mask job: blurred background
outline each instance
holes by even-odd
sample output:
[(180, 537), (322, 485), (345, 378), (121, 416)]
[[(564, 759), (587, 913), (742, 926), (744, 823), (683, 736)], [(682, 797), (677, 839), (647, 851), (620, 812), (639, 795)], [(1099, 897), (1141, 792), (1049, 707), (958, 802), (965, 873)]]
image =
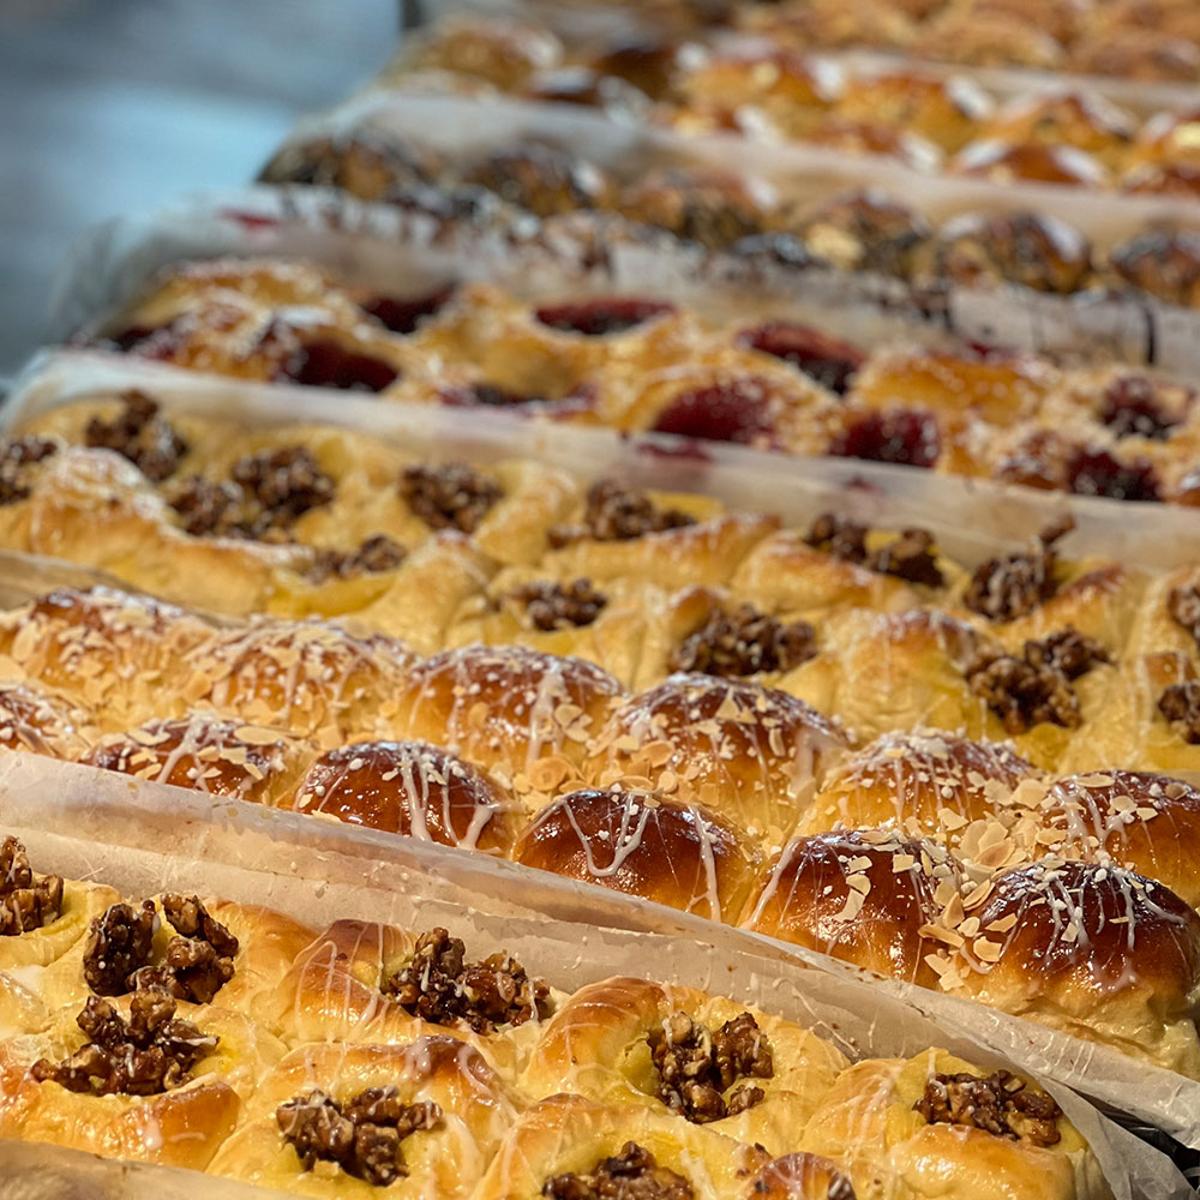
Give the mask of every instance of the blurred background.
[(385, 61), (397, 37), (398, 11), (395, 0), (65, 0), (0, 0), (0, 110), (3, 114), (3, 178), (0, 205), (0, 375), (12, 372), (41, 340), (52, 277), (72, 240), (88, 225), (110, 216), (147, 210), (187, 192), (247, 182), (302, 112), (337, 102)]

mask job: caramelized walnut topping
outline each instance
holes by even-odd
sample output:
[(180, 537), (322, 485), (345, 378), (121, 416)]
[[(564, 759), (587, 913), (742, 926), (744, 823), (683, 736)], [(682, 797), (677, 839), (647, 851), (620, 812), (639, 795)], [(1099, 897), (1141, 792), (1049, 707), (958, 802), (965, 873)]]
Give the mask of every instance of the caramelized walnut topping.
[(378, 574), (395, 569), (405, 560), (406, 552), (403, 547), (386, 535), (378, 534), (363, 540), (354, 550), (345, 551), (323, 548), (317, 550), (309, 573), (314, 580), (319, 582), (333, 577), (348, 579), (367, 574)]
[(14, 503), (29, 497), (31, 489), (25, 468), (30, 465), (40, 463), (57, 452), (57, 445), (53, 441), (33, 435), (0, 443), (0, 506)]
[(161, 962), (153, 962), (153, 939), (159, 925), (153, 901), (146, 900), (137, 912), (129, 904), (117, 903), (92, 922), (84, 955), (84, 975), (89, 987), (100, 995), (117, 995), (132, 991), (152, 990), (197, 1003), (209, 1003), (234, 974), (234, 959), (240, 946), (237, 938), (210, 914), (198, 898), (169, 893), (162, 898), (163, 914), (179, 936), (169, 939)]
[(455, 529), (468, 534), (475, 532), (489, 511), (504, 496), (499, 484), (462, 463), (446, 463), (436, 467), (416, 465), (406, 468), (400, 482), (400, 494), (418, 516), (434, 529)]
[(1055, 574), (1057, 563), (1056, 543), (1074, 528), (1073, 518), (1068, 517), (1042, 530), (1030, 551), (1005, 556), (984, 562), (974, 573), (964, 597), (966, 607), (994, 621), (1008, 621), (1032, 612), (1054, 595), (1057, 589)]
[(542, 1188), (542, 1195), (549, 1200), (694, 1200), (694, 1190), (686, 1178), (666, 1168), (659, 1167), (653, 1154), (631, 1140), (623, 1146), (619, 1155), (602, 1159), (591, 1173), (568, 1173), (548, 1178)]
[(309, 510), (329, 504), (334, 497), (335, 487), (333, 480), (322, 471), (310, 451), (306, 447), (295, 445), (247, 456), (234, 463), (232, 472), (233, 482), (242, 488), (245, 495), (253, 499), (261, 510), (252, 526), (253, 530), (287, 529)]
[(972, 690), (982, 697), (1002, 721), (1007, 732), (1018, 735), (1039, 723), (1048, 722), (1067, 728), (1077, 728), (1081, 720), (1079, 704), (1070, 682), (1110, 659), (1104, 647), (1069, 627), (1041, 640), (1026, 641), (1020, 657), (989, 649), (978, 650), (966, 667), (965, 673)]
[(658, 1099), (693, 1123), (709, 1123), (741, 1112), (764, 1100), (764, 1089), (751, 1084), (732, 1086), (742, 1079), (767, 1079), (774, 1076), (772, 1047), (753, 1016), (745, 1012), (712, 1031), (678, 1011), (649, 1033), (647, 1040), (653, 1064), (659, 1073)]
[(788, 670), (816, 656), (816, 632), (812, 626), (802, 621), (787, 624), (759, 611), (749, 604), (742, 604), (731, 613), (717, 609), (701, 627), (686, 638), (671, 656), (671, 670), (706, 674), (725, 678), (750, 676), (761, 672)]
[(464, 942), (450, 937), (445, 928), (435, 928), (419, 936), (412, 960), (394, 975), (384, 980), (380, 989), (413, 1015), (438, 1024), (465, 1025), (477, 1033), (489, 1034), (506, 1025), (515, 1026), (549, 1014), (549, 988), (542, 980), (530, 978), (518, 962), (505, 954), (495, 954), (476, 964), (466, 964)]
[(1173, 588), (1168, 599), (1168, 611), (1173, 620), (1192, 636), (1200, 647), (1200, 586), (1194, 585)]
[(366, 1089), (341, 1106), (319, 1089), (278, 1106), (275, 1117), (283, 1137), (295, 1150), (305, 1171), (312, 1170), (318, 1161), (333, 1162), (347, 1174), (376, 1186), (385, 1187), (408, 1174), (402, 1151), (403, 1141), (414, 1132), (435, 1129), (444, 1122), (441, 1107), (433, 1102), (403, 1103), (395, 1087)]
[(235, 536), (239, 533), (237, 513), (243, 499), (241, 489), (229, 482), (214, 482), (197, 475), (186, 479), (170, 499), (171, 506), (180, 517), (184, 531), (191, 536)]
[(145, 900), (138, 910), (125, 903), (115, 903), (92, 921), (84, 948), (83, 965), (84, 978), (90, 989), (99, 995), (119, 995), (131, 990), (130, 979), (134, 972), (150, 963), (153, 938), (159, 924), (153, 901)]
[(587, 539), (607, 542), (633, 540), (649, 534), (687, 527), (696, 523), (695, 518), (679, 510), (659, 508), (646, 493), (624, 488), (613, 480), (600, 480), (590, 487), (582, 525), (552, 527), (548, 535), (551, 546), (560, 548), (572, 542)]
[(1050, 1095), (1030, 1090), (1024, 1081), (1005, 1070), (999, 1070), (987, 1076), (979, 1077), (967, 1073), (935, 1075), (927, 1081), (924, 1094), (913, 1107), (929, 1124), (944, 1123), (977, 1128), (1004, 1138), (1027, 1141), (1036, 1146), (1046, 1147), (1058, 1144), (1062, 1138), (1056, 1123), (1063, 1112)]
[(593, 623), (607, 604), (607, 597), (593, 588), (589, 579), (581, 578), (564, 584), (547, 581), (532, 582), (516, 590), (512, 595), (517, 602), (525, 605), (527, 617), (536, 630), (547, 631), (585, 627)]
[(158, 403), (140, 390), (132, 390), (122, 394), (123, 410), (110, 422), (95, 416), (88, 421), (84, 434), (85, 445), (115, 451), (137, 466), (148, 479), (159, 483), (174, 473), (188, 448), (186, 443), (166, 420), (160, 417)]
[(1161, 695), (1158, 702), (1159, 711), (1175, 731), (1190, 744), (1200, 744), (1200, 681), (1192, 680), (1168, 686)]
[(53, 874), (37, 878), (31, 869), (24, 846), (16, 838), (9, 836), (0, 843), (0, 936), (13, 936), (49, 925), (62, 915), (64, 879)]
[(937, 564), (935, 540), (926, 530), (904, 529), (890, 542), (871, 553), (866, 547), (867, 528), (852, 521), (827, 513), (816, 518), (805, 539), (807, 544), (839, 558), (880, 573), (892, 575), (910, 582), (938, 588), (946, 582)]
[(187, 1083), (196, 1064), (216, 1048), (219, 1038), (204, 1034), (192, 1023), (175, 1017), (176, 1001), (161, 991), (143, 991), (132, 996), (128, 1021), (122, 1017), (112, 1004), (92, 995), (76, 1020), (89, 1042), (59, 1064), (42, 1058), (31, 1067), (32, 1077), (39, 1082), (55, 1082), (70, 1091), (95, 1095), (129, 1094), (142, 1096), (160, 1094)]

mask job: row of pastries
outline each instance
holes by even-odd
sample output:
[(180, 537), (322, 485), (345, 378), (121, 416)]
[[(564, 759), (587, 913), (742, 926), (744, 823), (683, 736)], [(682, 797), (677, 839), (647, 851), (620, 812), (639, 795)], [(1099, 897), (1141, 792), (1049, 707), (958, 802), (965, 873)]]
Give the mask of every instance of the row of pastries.
[(105, 883), (72, 881), (39, 872), (15, 837), (0, 842), (0, 1135), (192, 1169), (313, 1197), (403, 1197), (551, 1200), (740, 1200), (764, 1196), (804, 1200), (941, 1197), (951, 1200), (1087, 1200), (1111, 1195), (1087, 1144), (1051, 1096), (1032, 1081), (1004, 1069), (986, 1070), (934, 1047), (911, 1058), (850, 1060), (826, 1035), (758, 1009), (694, 989), (622, 976), (573, 988), (568, 978), (543, 979), (503, 950), (481, 957), (444, 927), (419, 931), (342, 919), (320, 931), (260, 906), (175, 892), (124, 897)]
[[(1176, 306), (1196, 307), (1200, 266), (1200, 233), (1186, 221), (1131, 216), (1091, 237), (1069, 220), (1040, 211), (1023, 198), (981, 209), (973, 197), (932, 219), (920, 198), (877, 185), (830, 187), (825, 177), (770, 180), (751, 170), (731, 170), (681, 157), (654, 165), (640, 152), (624, 163), (601, 166), (576, 145), (533, 133), (475, 151), (437, 149), (416, 133), (389, 129), (386, 112), (335, 133), (294, 138), (265, 166), (260, 179), (271, 184), (332, 186), (362, 200), (417, 210), (450, 225), (581, 236), (581, 213), (609, 241), (668, 235), (681, 245), (726, 253), (738, 260), (798, 272), (813, 267), (866, 272), (910, 286), (916, 303), (953, 287), (986, 288), (1016, 285), (1052, 295), (1153, 300)], [(1129, 189), (1185, 199), (1195, 196), (1197, 166), (1184, 160), (1195, 132), (1194, 114), (1165, 114), (1147, 123), (1147, 136), (1165, 161), (1141, 163), (1127, 172)], [(986, 141), (971, 151), (977, 175), (995, 182), (1070, 182), (1079, 163), (1074, 149)], [(1086, 98), (1070, 94), (1046, 98), (1010, 117), (1050, 136), (1068, 136), (1063, 129), (1079, 123), (1074, 140), (1090, 141), (1092, 123), (1105, 123)], [(903, 78), (889, 86), (902, 94), (908, 82)]]
[[(60, 408), (6, 448), (5, 544), (99, 565), (141, 587), (209, 608), (279, 614), (216, 625), (186, 608), (113, 590), (57, 590), (7, 612), (0, 624), (2, 743), (157, 780), (484, 852), (761, 931), (895, 977), (969, 996), (1193, 1076), (1200, 1073), (1192, 997), (1200, 980), (1200, 896), (1193, 845), (1200, 832), (1200, 795), (1169, 773), (1194, 769), (1200, 737), (1200, 592), (1194, 568), (1156, 575), (1105, 559), (1071, 559), (1069, 527), (1047, 528), (1031, 546), (969, 567), (951, 561), (924, 530), (872, 531), (828, 513), (795, 530), (768, 516), (729, 512), (709, 497), (638, 492), (605, 480), (589, 487), (538, 463), (432, 464), (335, 427), (246, 428), (229, 419), (163, 411), (145, 396)], [(196, 526), (203, 499), (216, 525)]]
[(465, 18), (440, 23), (410, 45), (384, 76), (387, 84), (480, 97), (502, 92), (539, 103), (580, 105), (685, 134), (732, 133), (771, 143), (793, 140), (855, 154), (882, 155), (914, 168), (1006, 183), (1022, 181), (1195, 198), (1200, 191), (1195, 152), (1187, 133), (1196, 120), (1196, 110), (1168, 109), (1147, 119), (1095, 92), (1065, 85), (1054, 91), (1031, 89), (1000, 103), (969, 75), (947, 76), (904, 63), (869, 72), (810, 52), (814, 48), (787, 36), (784, 22), (746, 38), (618, 36), (601, 43), (565, 44), (546, 28), (510, 20)]
[[(637, 432), (660, 432), (774, 450), (875, 461), (1047, 490), (1137, 502), (1200, 503), (1200, 411), (1191, 388), (1145, 368), (1058, 365), (1041, 356), (956, 343), (926, 347), (886, 342), (869, 350), (817, 328), (764, 311), (732, 321), (651, 296), (576, 296), (531, 303), (490, 284), (463, 284), (417, 295), (384, 295), (339, 282), (309, 264), (270, 260), (218, 260), (182, 264), (153, 281), (146, 294), (90, 337), (91, 343), (151, 360), (258, 381), (284, 381), (456, 408), (494, 408), (532, 418)], [(154, 466), (168, 478), (174, 457)]]

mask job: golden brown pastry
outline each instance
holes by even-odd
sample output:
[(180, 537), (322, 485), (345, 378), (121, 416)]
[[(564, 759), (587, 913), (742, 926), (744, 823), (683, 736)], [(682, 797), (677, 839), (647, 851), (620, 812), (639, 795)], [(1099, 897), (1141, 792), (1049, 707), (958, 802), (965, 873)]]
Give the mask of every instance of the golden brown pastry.
[(578, 990), (559, 1010), (545, 1028), (522, 1077), (523, 1087), (536, 1098), (567, 1090), (615, 1107), (648, 1106), (777, 1154), (796, 1146), (805, 1123), (819, 1106), (838, 1072), (847, 1065), (843, 1054), (808, 1030), (752, 1008), (690, 988), (669, 987), (645, 980), (616, 977)]
[(744, 904), (758, 863), (753, 841), (720, 812), (632, 786), (573, 791), (550, 802), (522, 832), (511, 853), (519, 864), (661, 903), (677, 909), (718, 920), (732, 920)]
[(856, 78), (848, 82), (837, 110), (851, 119), (881, 121), (904, 128), (927, 138), (947, 152), (955, 152), (977, 135), (977, 131), (993, 111), (990, 96), (964, 75), (946, 79), (905, 71), (895, 71), (871, 77)]
[(658, 790), (695, 800), (769, 842), (780, 843), (788, 834), (798, 812), (848, 742), (839, 728), (808, 705), (785, 692), (735, 680), (695, 674), (675, 674), (657, 687), (631, 698), (614, 711), (608, 723), (599, 730), (586, 770), (604, 783), (623, 778), (643, 779)]
[(958, 866), (951, 856), (935, 844), (906, 839), (893, 831), (868, 829), (800, 837), (788, 845), (772, 866), (757, 896), (752, 899), (744, 924), (750, 929), (844, 960), (880, 974), (932, 986), (937, 978), (925, 958), (938, 948), (929, 928), (937, 917), (943, 893), (955, 890)]
[(465, 944), (440, 927), (415, 935), (395, 927), (346, 919), (333, 924), (299, 954), (284, 981), (262, 1002), (259, 1019), (293, 1046), (309, 1042), (406, 1043), (425, 1035), (445, 1035), (476, 1048), (511, 1080), (537, 1037), (540, 1024), (554, 1008), (555, 999), (545, 981), (530, 976), (521, 964), (503, 952), (468, 962)]
[(464, 18), (444, 23), (406, 47), (403, 62), (405, 69), (441, 70), (484, 78), (501, 89), (508, 90), (520, 85), (535, 71), (555, 65), (564, 52), (558, 40), (545, 29), (519, 22)]
[(1191, 1013), (1200, 973), (1200, 916), (1163, 885), (1116, 865), (1045, 860), (998, 875), (985, 900), (973, 911), (974, 927), (941, 979), (941, 987), (1089, 1040), (1116, 1045), (1126, 1053), (1194, 1077), (1200, 1072), (1200, 1047)]
[(1075, 187), (1100, 188), (1108, 184), (1109, 176), (1101, 162), (1089, 153), (1063, 141), (1010, 141), (996, 138), (975, 142), (969, 145), (957, 156), (952, 165), (953, 173), (998, 183), (1012, 183), (1020, 181), (1066, 185)]
[(999, 112), (981, 131), (981, 137), (1012, 143), (1034, 143), (1071, 146), (1090, 155), (1115, 170), (1122, 165), (1137, 128), (1134, 117), (1098, 94), (1078, 92), (1063, 92), (1014, 101)]
[(676, 1116), (645, 1106), (606, 1106), (577, 1095), (562, 1094), (540, 1101), (524, 1113), (499, 1147), (475, 1194), (478, 1200), (566, 1200), (567, 1196), (612, 1191), (617, 1180), (683, 1200), (743, 1200), (750, 1177), (770, 1161), (766, 1152), (702, 1127), (683, 1127)]
[(516, 833), (517, 809), (504, 787), (483, 771), (437, 747), (423, 742), (368, 741), (336, 746), (322, 754), (309, 767), (292, 796), (283, 797), (279, 806), (330, 817), (355, 825), (467, 849), (504, 853), (510, 848)]
[(242, 1102), (282, 1052), (282, 1046), (239, 1014), (214, 1006), (184, 1004), (158, 991), (139, 991), (127, 999), (109, 1001), (94, 997), (57, 1015), (47, 1031), (0, 1042), (0, 1131), (4, 1136), (65, 1146), (111, 1157), (203, 1169), (236, 1123)]
[(1055, 1101), (1033, 1082), (1004, 1070), (989, 1073), (942, 1050), (932, 1049), (911, 1059), (868, 1059), (845, 1070), (804, 1132), (803, 1147), (841, 1163), (861, 1196), (943, 1196), (950, 1200), (1078, 1200), (1107, 1196), (1107, 1189), (1082, 1139)]
[(397, 1196), (447, 1200), (469, 1196), (499, 1142), (517, 1118), (516, 1105), (502, 1082), (480, 1054), (451, 1037), (425, 1037), (404, 1045), (311, 1045), (298, 1048), (282, 1058), (260, 1082), (238, 1126), (209, 1166), (209, 1173), (308, 1196), (369, 1197), (384, 1187)]
[(30, 684), (10, 683), (0, 685), (0, 748), (28, 751), (52, 757), (71, 760), (79, 758), (87, 749), (89, 717), (84, 710), (57, 696), (54, 692)]

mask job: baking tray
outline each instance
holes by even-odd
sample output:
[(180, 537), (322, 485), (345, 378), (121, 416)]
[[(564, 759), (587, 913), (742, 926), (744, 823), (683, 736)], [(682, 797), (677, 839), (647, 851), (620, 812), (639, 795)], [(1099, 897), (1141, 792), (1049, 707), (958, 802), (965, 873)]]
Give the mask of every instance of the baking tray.
[[(616, 974), (640, 975), (724, 994), (810, 1026), (854, 1056), (909, 1055), (936, 1044), (988, 1065), (1013, 1065), (1040, 1078), (1092, 1144), (1117, 1198), (1140, 1196), (1161, 1200), (1189, 1195), (1186, 1183), (1165, 1157), (1102, 1118), (1066, 1088), (1083, 1077), (1064, 1065), (1070, 1039), (1037, 1029), (1010, 1038), (1014, 1053), (1003, 1052), (989, 1025), (1023, 1023), (984, 1020), (974, 1005), (946, 1006), (933, 994), (911, 997), (830, 960), (596, 888), (554, 879), (457, 851), (346, 827), (333, 830), (299, 816), (237, 802), (217, 804), (195, 793), (15, 752), (0, 759), (0, 822), (25, 842), (35, 865), (71, 878), (99, 879), (127, 892), (144, 894), (169, 888), (266, 905), (319, 928), (336, 918), (357, 918), (423, 929), (441, 923), (466, 940), (474, 953), (505, 949), (553, 985), (572, 988)], [(1140, 1107), (1155, 1108), (1164, 1073), (1128, 1066), (1124, 1087), (1136, 1090)], [(1172, 1099), (1195, 1107), (1191, 1083)], [(1108, 1055), (1087, 1054), (1089, 1078)], [(1049, 1068), (1044, 1079), (1033, 1063), (1040, 1057)]]

